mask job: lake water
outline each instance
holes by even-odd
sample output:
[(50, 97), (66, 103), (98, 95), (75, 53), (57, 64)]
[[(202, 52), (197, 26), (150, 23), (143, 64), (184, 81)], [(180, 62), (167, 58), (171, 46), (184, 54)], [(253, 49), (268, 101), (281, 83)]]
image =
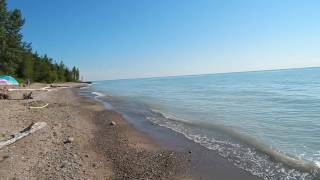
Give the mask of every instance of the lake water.
[(319, 176), (320, 158), (320, 68), (306, 68), (302, 69), (296, 69), (218, 74), (153, 78), (98, 81), (93, 83), (89, 90), (109, 103), (115, 110), (128, 116), (136, 114), (153, 123), (166, 127), (183, 134), (191, 140), (217, 152), (240, 168), (265, 179), (314, 179)]

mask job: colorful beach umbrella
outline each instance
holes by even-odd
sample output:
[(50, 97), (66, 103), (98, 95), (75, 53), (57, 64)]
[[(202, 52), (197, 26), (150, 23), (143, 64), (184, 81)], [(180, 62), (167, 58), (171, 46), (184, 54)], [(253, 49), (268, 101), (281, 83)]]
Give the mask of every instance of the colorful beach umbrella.
[(4, 75), (0, 75), (0, 85), (19, 85), (18, 81), (14, 78), (10, 76)]
[(0, 85), (6, 85), (10, 83), (6, 80), (2, 79), (0, 79)]

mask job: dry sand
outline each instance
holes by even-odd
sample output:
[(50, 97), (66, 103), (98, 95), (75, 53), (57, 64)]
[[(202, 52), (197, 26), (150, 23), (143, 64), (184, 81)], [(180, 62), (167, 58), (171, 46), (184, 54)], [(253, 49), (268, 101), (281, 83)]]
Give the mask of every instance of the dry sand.
[[(0, 179), (188, 179), (190, 160), (189, 154), (181, 152), (163, 149), (152, 142), (148, 137), (131, 127), (118, 113), (107, 110), (102, 105), (87, 98), (78, 96), (71, 87), (52, 91), (34, 91), (34, 99), (30, 100), (19, 100), (22, 96), (22, 92), (10, 92), (10, 96), (15, 100), (0, 100), (0, 140), (10, 139), (10, 135), (20, 131), (34, 122), (44, 121), (48, 124), (46, 127), (20, 140), (15, 143), (0, 150)], [(42, 109), (31, 109), (27, 106), (34, 105), (40, 105), (44, 103), (49, 103), (48, 106)], [(45, 87), (42, 84), (35, 84), (33, 88)], [(68, 86), (79, 86), (79, 84), (68, 84)], [(117, 125), (110, 125), (112, 120)]]

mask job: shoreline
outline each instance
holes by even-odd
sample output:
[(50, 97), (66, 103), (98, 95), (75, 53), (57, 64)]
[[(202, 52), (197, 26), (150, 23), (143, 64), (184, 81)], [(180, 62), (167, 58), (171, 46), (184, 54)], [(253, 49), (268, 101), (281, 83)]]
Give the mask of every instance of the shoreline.
[[(16, 91), (10, 95), (16, 100), (0, 100), (0, 108), (4, 110), (0, 115), (0, 121), (2, 125), (0, 128), (1, 135), (0, 140), (10, 139), (10, 135), (20, 131), (34, 122), (46, 122), (46, 127), (18, 141), (13, 144), (0, 149), (0, 179), (19, 179), (23, 178), (30, 179), (142, 179), (189, 179), (187, 171), (188, 159), (188, 155), (183, 153), (162, 149), (141, 133), (133, 128), (118, 114), (114, 112), (106, 110), (102, 104), (76, 94), (75, 89), (76, 84), (71, 88), (59, 89), (48, 92), (38, 91), (33, 93), (34, 99), (30, 100), (18, 100), (22, 95), (22, 91)], [(32, 101), (41, 101), (50, 104), (42, 109), (32, 109), (28, 108)], [(115, 121), (115, 125), (110, 125), (111, 121)], [(39, 85), (40, 88), (45, 85)]]
[[(282, 136), (279, 140), (279, 147), (272, 144), (278, 140), (268, 141), (269, 138), (277, 134), (287, 134), (279, 128), (285, 124), (280, 124), (278, 130), (276, 126), (272, 129), (274, 123), (267, 123), (269, 119), (263, 119), (265, 126), (260, 123), (260, 118), (245, 119), (246, 115), (253, 117), (256, 115), (251, 110), (240, 106), (229, 106), (229, 104), (221, 101), (220, 97), (209, 93), (209, 97), (214, 96), (208, 101), (202, 98), (206, 91), (199, 95), (197, 90), (189, 92), (183, 90), (185, 79), (182, 78), (171, 81), (169, 79), (156, 81), (151, 79), (138, 81), (112, 81), (98, 82), (88, 88), (83, 88), (83, 94), (88, 94), (94, 98), (105, 103), (107, 108), (114, 110), (122, 114), (128, 122), (132, 124), (139, 130), (144, 132), (149, 136), (154, 136), (154, 140), (158, 140), (165, 146), (171, 143), (171, 147), (176, 146), (172, 141), (176, 138), (165, 137), (173, 131), (176, 132), (174, 136), (184, 136), (177, 142), (184, 141), (186, 138), (217, 153), (239, 168), (249, 173), (265, 179), (282, 179), (286, 178), (299, 179), (313, 179), (319, 177), (319, 165), (315, 152), (313, 159), (308, 158), (311, 153), (306, 150), (314, 149), (314, 147), (305, 147), (306, 156), (297, 153), (302, 148), (299, 146), (291, 146), (292, 149), (297, 148), (296, 153), (289, 153), (290, 149), (287, 151), (280, 151), (281, 147), (286, 147), (286, 145), (281, 143), (284, 139), (290, 140), (287, 145), (293, 145), (297, 143), (292, 136), (292, 129), (288, 129), (288, 136)], [(263, 118), (263, 112), (267, 111), (275, 117), (278, 117), (275, 112), (271, 109), (260, 107), (258, 109)], [(220, 113), (222, 118), (230, 114), (230, 119), (226, 118), (225, 122), (223, 118), (219, 119)], [(300, 143), (310, 144), (312, 137), (306, 141)], [(220, 104), (224, 111), (215, 110)], [(295, 117), (291, 117), (290, 123), (294, 123)], [(198, 84), (190, 79), (190, 84)], [(199, 87), (206, 89), (203, 84)], [(287, 107), (283, 102), (279, 104)], [(237, 115), (239, 115), (239, 122), (237, 122)], [(262, 130), (259, 136), (259, 127)], [(313, 120), (310, 124), (316, 124)], [(249, 122), (247, 126), (244, 122)], [(221, 92), (222, 97), (225, 94)], [(265, 130), (269, 128), (270, 132)], [(232, 97), (228, 97), (231, 101)], [(270, 122), (274, 119), (270, 118)], [(165, 128), (157, 127), (161, 126)]]
[[(121, 114), (111, 110), (106, 109), (102, 103), (77, 94), (77, 95), (84, 99), (82, 101), (94, 104), (103, 108), (103, 110), (94, 115), (93, 122), (96, 126), (95, 138), (95, 142), (98, 152), (104, 154), (105, 159), (112, 162), (114, 174), (114, 179), (186, 179), (190, 179), (188, 171), (189, 154), (185, 152), (181, 152), (165, 149), (153, 142), (153, 140), (141, 132), (137, 130), (124, 119)], [(113, 121), (117, 125), (112, 125)]]
[[(100, 102), (96, 101), (91, 98), (82, 96), (78, 93), (79, 84), (73, 84), (71, 88), (59, 89), (47, 92), (41, 91), (34, 92), (34, 100), (0, 100), (0, 107), (5, 110), (0, 115), (1, 126), (0, 130), (1, 140), (8, 138), (12, 134), (26, 127), (31, 123), (42, 121), (48, 124), (45, 128), (20, 140), (15, 143), (0, 150), (0, 179), (18, 179), (22, 178), (33, 179), (241, 179), (245, 180), (258, 178), (238, 168), (215, 153), (187, 139), (183, 135), (166, 128), (150, 123), (139, 128), (117, 112), (109, 110)], [(50, 105), (42, 109), (28, 109), (29, 103), (34, 101), (43, 101)], [(20, 96), (22, 92), (18, 91), (13, 95)], [(45, 85), (36, 85), (40, 88)], [(112, 120), (116, 125), (111, 125)]]
[(189, 162), (188, 166), (190, 166), (188, 174), (190, 174), (190, 178), (195, 179), (203, 179), (201, 180), (210, 179), (230, 179), (257, 180), (262, 178), (253, 175), (248, 172), (241, 169), (237, 167), (226, 159), (222, 157), (216, 152), (202, 146), (187, 138), (182, 134), (165, 127), (155, 124), (149, 121), (139, 120), (135, 118), (131, 118), (127, 116), (123, 118), (120, 113), (115, 112), (114, 110), (110, 110), (109, 104), (105, 104), (105, 102), (90, 95), (91, 91), (89, 94), (85, 95), (86, 94), (81, 95), (93, 101), (103, 104), (106, 109), (109, 109), (108, 111), (119, 114), (126, 123), (132, 128), (140, 133), (148, 139), (154, 144), (162, 149), (178, 152), (186, 154), (189, 154)]

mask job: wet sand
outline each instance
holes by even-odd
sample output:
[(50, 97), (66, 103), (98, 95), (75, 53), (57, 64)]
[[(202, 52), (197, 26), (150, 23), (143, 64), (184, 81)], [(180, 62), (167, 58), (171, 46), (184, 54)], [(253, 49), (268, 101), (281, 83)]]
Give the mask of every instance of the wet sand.
[[(247, 172), (237, 167), (226, 159), (222, 157), (216, 152), (208, 149), (188, 139), (181, 134), (164, 127), (159, 126), (148, 121), (142, 120), (137, 117), (130, 116), (132, 117), (120, 117), (123, 119), (129, 124), (130, 128), (137, 130), (140, 133), (148, 138), (151, 143), (163, 149), (171, 151), (180, 153), (187, 157), (188, 162), (183, 166), (186, 167), (185, 171), (187, 176), (191, 179), (195, 179), (210, 180), (214, 179), (221, 180), (219, 179), (230, 180), (238, 179), (241, 180), (256, 180), (261, 179), (256, 176), (254, 176)], [(106, 108), (110, 108), (110, 104), (104, 104)], [(115, 113), (113, 110), (109, 112)], [(90, 98), (91, 100), (96, 99), (94, 98)]]

